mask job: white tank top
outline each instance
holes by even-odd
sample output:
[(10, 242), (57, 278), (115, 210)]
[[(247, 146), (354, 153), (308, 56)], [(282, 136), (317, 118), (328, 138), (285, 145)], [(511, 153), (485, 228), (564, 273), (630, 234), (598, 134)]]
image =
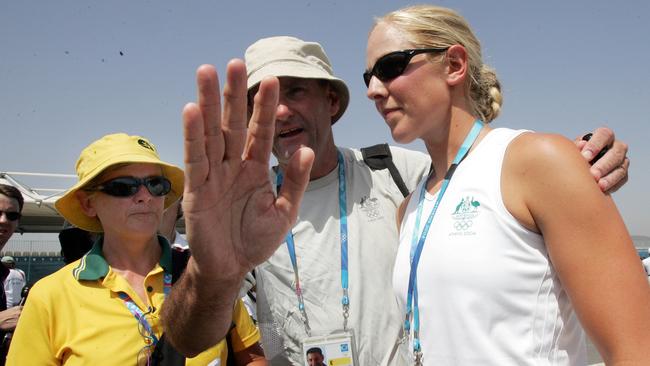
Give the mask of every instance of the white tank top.
[[(500, 186), (502, 164), (506, 148), (513, 139), (524, 132), (507, 129), (495, 129), (489, 133), (458, 167), (436, 213), (420, 258), (418, 269), (418, 284), (420, 319), (420, 335), (425, 365), (576, 365), (587, 364), (585, 336), (574, 311), (549, 258), (542, 236), (526, 229), (509, 213), (503, 202)], [(400, 244), (393, 277), (394, 288), (404, 315), (410, 266), (410, 252), (422, 180), (410, 200), (400, 229)], [(419, 231), (430, 213), (437, 195), (426, 194)]]

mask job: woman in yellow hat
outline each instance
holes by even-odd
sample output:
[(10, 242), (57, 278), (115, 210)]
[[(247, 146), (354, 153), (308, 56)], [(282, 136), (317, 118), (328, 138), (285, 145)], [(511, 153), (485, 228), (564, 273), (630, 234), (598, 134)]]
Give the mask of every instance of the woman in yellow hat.
[[(163, 333), (159, 315), (162, 304), (172, 285), (172, 265), (170, 244), (157, 231), (165, 208), (176, 202), (183, 192), (184, 173), (179, 167), (161, 161), (154, 146), (142, 137), (123, 134), (112, 134), (95, 141), (83, 150), (76, 165), (79, 181), (56, 202), (56, 208), (68, 222), (81, 229), (100, 234), (92, 249), (80, 259), (38, 282), (32, 289), (14, 337), (8, 358), (8, 365), (77, 365), (81, 364), (116, 365), (151, 365), (153, 351)], [(251, 322), (238, 314), (246, 312), (239, 303), (235, 308), (234, 317), (237, 327), (233, 341), (233, 350), (248, 353), (259, 354), (259, 333)], [(224, 344), (209, 350), (213, 358), (223, 358), (224, 364), (228, 348)], [(196, 364), (207, 364), (208, 360)]]

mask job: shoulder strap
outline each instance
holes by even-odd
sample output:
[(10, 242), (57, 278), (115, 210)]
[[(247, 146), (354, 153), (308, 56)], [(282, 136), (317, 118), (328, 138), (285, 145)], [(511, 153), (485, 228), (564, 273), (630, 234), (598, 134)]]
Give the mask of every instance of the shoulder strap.
[[(154, 366), (178, 366), (185, 365), (185, 357), (172, 346), (166, 339), (166, 334), (163, 333), (153, 351), (149, 365)], [(172, 259), (172, 283), (174, 283), (178, 280), (185, 269), (189, 260), (190, 254), (189, 250), (173, 247), (171, 248)]]
[(180, 366), (185, 365), (186, 360), (184, 356), (173, 347), (166, 339), (166, 334), (163, 333), (155, 347), (148, 365), (155, 366)]
[[(155, 365), (184, 365), (185, 359), (167, 342), (163, 342), (160, 347), (155, 348), (153, 360)], [(174, 247), (172, 250), (172, 283), (175, 283), (180, 277), (186, 268), (190, 255), (189, 249), (183, 249)], [(235, 360), (234, 353), (230, 331), (235, 328), (235, 323), (233, 322), (226, 336), (226, 340), (228, 352), (227, 361), (227, 366), (235, 365)], [(159, 342), (163, 341), (165, 336), (164, 333)]]
[(187, 266), (188, 260), (189, 262), (190, 253), (189, 249), (183, 249), (175, 247), (172, 247), (171, 251), (172, 255), (172, 284), (174, 284), (180, 277), (184, 271)]
[(403, 180), (398, 170), (392, 160), (392, 155), (388, 144), (384, 143), (362, 148), (361, 149), (364, 162), (372, 169), (377, 170), (388, 169), (393, 180), (405, 198), (410, 193)]
[(235, 324), (233, 323), (232, 322), (231, 327), (226, 336), (227, 349), (228, 353), (227, 357), (226, 366), (235, 366), (237, 365), (235, 359), (235, 353), (233, 348), (231, 332), (234, 327), (235, 329)]

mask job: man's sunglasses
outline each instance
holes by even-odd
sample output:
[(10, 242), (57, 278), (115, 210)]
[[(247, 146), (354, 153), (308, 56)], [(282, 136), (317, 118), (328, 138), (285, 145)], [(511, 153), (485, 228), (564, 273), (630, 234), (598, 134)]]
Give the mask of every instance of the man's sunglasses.
[(151, 195), (157, 197), (164, 196), (170, 192), (171, 188), (171, 183), (167, 178), (160, 176), (155, 176), (144, 178), (128, 177), (119, 177), (108, 181), (87, 190), (90, 191), (100, 191), (114, 197), (129, 197), (134, 195), (139, 191), (140, 186), (144, 185)]
[(15, 221), (21, 218), (21, 213), (17, 212), (12, 212), (4, 211), (0, 210), (0, 217), (4, 214), (9, 221)]
[(392, 52), (385, 55), (379, 58), (374, 65), (371, 70), (363, 73), (364, 82), (368, 88), (372, 76), (376, 76), (380, 80), (384, 82), (391, 80), (399, 76), (403, 73), (413, 57), (418, 54), (427, 53), (443, 52), (447, 50), (448, 46), (443, 48), (432, 48), (410, 49)]

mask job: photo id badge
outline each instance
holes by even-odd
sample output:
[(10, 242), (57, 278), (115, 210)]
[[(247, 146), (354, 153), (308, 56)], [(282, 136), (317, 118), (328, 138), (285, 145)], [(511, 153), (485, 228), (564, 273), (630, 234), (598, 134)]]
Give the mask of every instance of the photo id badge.
[(303, 345), (304, 366), (314, 365), (319, 366), (355, 366), (359, 365), (357, 360), (354, 339), (354, 335), (351, 329), (346, 331), (336, 331), (326, 335), (314, 336), (304, 339)]

